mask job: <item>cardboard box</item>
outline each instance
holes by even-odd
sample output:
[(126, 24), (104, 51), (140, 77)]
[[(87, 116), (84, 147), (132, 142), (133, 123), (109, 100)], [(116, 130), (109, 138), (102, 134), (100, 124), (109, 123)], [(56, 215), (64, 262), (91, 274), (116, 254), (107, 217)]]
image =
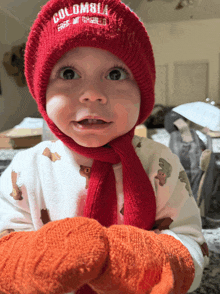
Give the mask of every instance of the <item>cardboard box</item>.
[(8, 130), (1, 133), (0, 134), (0, 149), (23, 149), (32, 147), (43, 141), (42, 140), (43, 128), (28, 129), (24, 128), (14, 128)]
[(6, 131), (5, 131), (1, 133), (0, 134), (0, 149), (12, 149), (12, 147), (9, 142), (10, 142), (10, 137), (9, 139), (6, 135), (9, 131), (13, 130), (11, 129)]
[(142, 124), (137, 126), (136, 125), (135, 132), (134, 134), (138, 136), (147, 138), (147, 129), (145, 125)]

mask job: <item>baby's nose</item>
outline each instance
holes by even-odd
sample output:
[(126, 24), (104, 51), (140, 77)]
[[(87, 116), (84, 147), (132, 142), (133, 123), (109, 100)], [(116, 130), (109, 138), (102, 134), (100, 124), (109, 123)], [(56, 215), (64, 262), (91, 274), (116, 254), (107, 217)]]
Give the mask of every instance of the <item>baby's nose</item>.
[(104, 104), (107, 103), (107, 99), (106, 95), (99, 90), (94, 88), (95, 87), (89, 87), (80, 97), (79, 99), (81, 103), (90, 102), (88, 101), (93, 102), (98, 101)]

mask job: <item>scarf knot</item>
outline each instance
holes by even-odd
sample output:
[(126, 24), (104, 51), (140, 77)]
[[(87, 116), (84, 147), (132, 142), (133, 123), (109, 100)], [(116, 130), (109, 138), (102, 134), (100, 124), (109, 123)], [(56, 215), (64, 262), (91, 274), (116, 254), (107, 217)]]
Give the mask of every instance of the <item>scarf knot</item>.
[(121, 162), (122, 166), (123, 178), (124, 208), (124, 225), (131, 225), (142, 229), (151, 230), (155, 222), (156, 210), (156, 201), (153, 188), (146, 172), (144, 169), (140, 160), (136, 153), (132, 144), (132, 132), (130, 132), (109, 142), (108, 147), (102, 147), (102, 151), (101, 154), (95, 154), (93, 164), (91, 170), (91, 174), (86, 203), (84, 211), (84, 216), (96, 219), (98, 221), (104, 226), (108, 227), (118, 223), (116, 187), (116, 184), (114, 172), (112, 165)]

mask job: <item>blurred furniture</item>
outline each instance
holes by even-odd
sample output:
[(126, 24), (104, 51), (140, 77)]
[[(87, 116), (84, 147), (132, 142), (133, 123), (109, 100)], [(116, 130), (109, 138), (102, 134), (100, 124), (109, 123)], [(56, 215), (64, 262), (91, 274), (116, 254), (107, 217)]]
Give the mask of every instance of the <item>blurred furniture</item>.
[(24, 61), (25, 43), (22, 44), (18, 46), (13, 46), (10, 52), (6, 52), (3, 57), (3, 64), (5, 68), (8, 75), (13, 77), (18, 87), (24, 87), (27, 85), (24, 73)]
[(145, 125), (143, 124), (139, 125), (135, 128), (135, 135), (142, 137), (148, 138), (147, 137), (147, 129)]
[(201, 214), (202, 217), (211, 221), (220, 223), (220, 132), (208, 132), (207, 135), (207, 145), (208, 149), (204, 151), (201, 157), (200, 162), (200, 166), (204, 173), (200, 183), (199, 192), (199, 197), (197, 203), (199, 205)]

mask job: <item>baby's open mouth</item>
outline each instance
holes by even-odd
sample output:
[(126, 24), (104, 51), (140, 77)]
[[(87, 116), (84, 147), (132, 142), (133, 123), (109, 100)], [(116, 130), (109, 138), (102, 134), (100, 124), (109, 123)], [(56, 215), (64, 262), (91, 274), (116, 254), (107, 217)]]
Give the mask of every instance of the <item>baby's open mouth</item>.
[(101, 124), (106, 124), (108, 123), (102, 120), (96, 119), (85, 119), (83, 120), (76, 123), (78, 123), (82, 125), (86, 125)]
[(108, 122), (102, 119), (103, 118), (97, 119), (92, 119), (88, 118), (90, 119), (83, 119), (79, 121), (75, 121), (73, 122), (73, 126), (75, 130), (75, 131), (80, 132), (102, 132), (107, 131), (108, 128), (110, 128), (113, 122)]

